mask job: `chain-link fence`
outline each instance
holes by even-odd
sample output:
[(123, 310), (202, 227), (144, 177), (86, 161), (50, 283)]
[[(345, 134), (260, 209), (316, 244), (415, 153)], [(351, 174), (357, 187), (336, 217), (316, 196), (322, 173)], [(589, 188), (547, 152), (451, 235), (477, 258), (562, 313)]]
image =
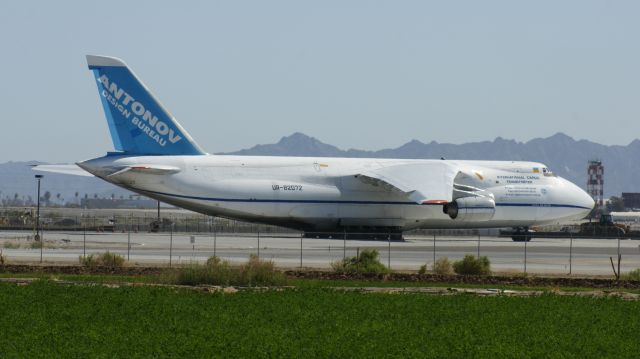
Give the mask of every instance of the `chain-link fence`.
[[(465, 233), (438, 231), (405, 234), (403, 241), (392, 233), (317, 233), (309, 238), (302, 233), (271, 226), (266, 226), (203, 216), (196, 218), (167, 216), (163, 218), (164, 224), (154, 227), (157, 218), (128, 215), (118, 215), (109, 217), (86, 216), (60, 217), (41, 221), (42, 242), (34, 240), (35, 226), (15, 218), (5, 221), (0, 236), (0, 250), (8, 263), (30, 263), (35, 262), (78, 263), (79, 257), (107, 251), (120, 254), (133, 264), (165, 266), (204, 260), (214, 255), (236, 263), (246, 261), (251, 253), (272, 261), (281, 267), (331, 268), (332, 263), (356, 255), (364, 249), (375, 249), (379, 254), (380, 261), (394, 270), (418, 270), (423, 264), (430, 268), (438, 258), (446, 257), (451, 261), (459, 260), (468, 254), (488, 257), (494, 271), (567, 274), (612, 275), (614, 270), (624, 273), (640, 267), (640, 241), (621, 238), (584, 238), (567, 232), (561, 236), (540, 238), (527, 234), (518, 239), (516, 234), (502, 237), (496, 234), (471, 231)], [(377, 238), (369, 241), (361, 238)]]
[(0, 211), (0, 249), (7, 262), (23, 263), (41, 262), (77, 263), (80, 256), (108, 251), (120, 254), (133, 263), (144, 265), (171, 265), (193, 261), (203, 261), (213, 255), (235, 262), (243, 262), (252, 254), (272, 260), (280, 267), (330, 268), (333, 263), (347, 257), (355, 256), (363, 249), (374, 249), (378, 251), (380, 261), (394, 270), (416, 270), (425, 264), (429, 269), (438, 258), (446, 257), (451, 261), (459, 260), (468, 254), (488, 257), (494, 271), (603, 275), (611, 275), (619, 266), (623, 273), (640, 267), (640, 241), (612, 235), (596, 237), (567, 232), (544, 236), (528, 233), (513, 233), (503, 236), (496, 230), (421, 230), (405, 233), (403, 237), (396, 233), (303, 233), (278, 227), (205, 216), (186, 211), (164, 211), (159, 218), (155, 211), (131, 211), (115, 210), (87, 211), (78, 209), (67, 211), (48, 209), (41, 213), (40, 226), (43, 242), (35, 240), (36, 222), (32, 209), (13, 209)]

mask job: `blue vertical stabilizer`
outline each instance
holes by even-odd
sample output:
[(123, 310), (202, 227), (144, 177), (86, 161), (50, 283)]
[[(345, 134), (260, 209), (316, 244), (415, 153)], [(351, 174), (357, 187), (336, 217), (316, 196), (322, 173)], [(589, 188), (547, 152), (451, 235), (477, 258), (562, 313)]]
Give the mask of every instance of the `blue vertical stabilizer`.
[(115, 149), (128, 154), (145, 155), (201, 155), (206, 154), (193, 140), (190, 136), (152, 94), (149, 90), (126, 65), (122, 60), (111, 57), (87, 55), (88, 68), (93, 71), (107, 120)]

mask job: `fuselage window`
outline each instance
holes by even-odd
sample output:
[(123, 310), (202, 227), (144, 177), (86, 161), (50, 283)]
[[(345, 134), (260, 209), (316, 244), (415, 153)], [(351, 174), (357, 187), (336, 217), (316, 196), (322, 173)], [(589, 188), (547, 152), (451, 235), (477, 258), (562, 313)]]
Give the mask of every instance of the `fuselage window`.
[(547, 168), (543, 168), (542, 171), (544, 176), (551, 177), (556, 177), (556, 175)]

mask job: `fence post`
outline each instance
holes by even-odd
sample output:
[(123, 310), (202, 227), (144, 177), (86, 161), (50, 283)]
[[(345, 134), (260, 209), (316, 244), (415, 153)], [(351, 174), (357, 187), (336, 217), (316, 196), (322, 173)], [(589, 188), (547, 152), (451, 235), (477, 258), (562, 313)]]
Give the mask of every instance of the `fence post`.
[(618, 256), (618, 264), (617, 262), (618, 270), (618, 278), (620, 278), (621, 272), (620, 273), (621, 260), (621, 256), (620, 241), (620, 237), (618, 233), (617, 236), (617, 242), (618, 250), (617, 248)]
[(573, 237), (571, 232), (570, 235), (570, 247), (569, 270), (569, 275), (573, 274), (572, 273), (572, 251)]
[(346, 260), (346, 236), (347, 238), (346, 230), (344, 230), (343, 237), (343, 261)]
[(477, 257), (479, 260), (480, 256), (480, 246), (481, 236), (479, 232), (478, 234), (477, 251)]
[(128, 240), (127, 245), (128, 243), (127, 254), (127, 261), (131, 260), (130, 259), (130, 250), (131, 246), (130, 241), (131, 223), (131, 218), (130, 218), (128, 219), (127, 220), (127, 228)]
[[(44, 262), (43, 261), (43, 255), (44, 241), (44, 237), (43, 233), (44, 231), (41, 225), (40, 227), (40, 231), (39, 235), (40, 243), (39, 243), (41, 248), (40, 255), (40, 263)], [(41, 218), (38, 218), (38, 222), (40, 219)]]
[(388, 269), (391, 269), (391, 264), (390, 266), (391, 258), (391, 235), (392, 234), (388, 233), (388, 265)]
[(86, 257), (86, 223), (83, 223), (83, 257), (87, 258)]
[(258, 260), (260, 257), (260, 231), (258, 227), (257, 234), (257, 254)]
[(527, 271), (527, 239), (525, 236), (524, 245), (524, 272), (526, 275)]
[(213, 256), (215, 257), (217, 256), (216, 252), (217, 244), (217, 229), (215, 225), (215, 217), (212, 218), (213, 230)]
[(433, 264), (435, 264), (436, 260), (436, 235), (434, 231), (433, 238)]
[(300, 235), (300, 266), (301, 270), (303, 266), (303, 239), (304, 235), (302, 232)]
[(173, 233), (173, 221), (170, 225), (170, 250), (169, 263), (169, 267), (173, 266), (172, 265), (172, 251)]

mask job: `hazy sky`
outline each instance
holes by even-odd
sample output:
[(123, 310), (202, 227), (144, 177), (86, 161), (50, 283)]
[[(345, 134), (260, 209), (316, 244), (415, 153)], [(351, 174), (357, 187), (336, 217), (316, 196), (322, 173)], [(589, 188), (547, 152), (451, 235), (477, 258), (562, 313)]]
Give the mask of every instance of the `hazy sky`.
[(343, 148), (378, 149), (398, 146), (412, 139), (457, 143), (493, 139), (498, 136), (524, 141), (560, 132), (606, 144), (626, 144), (640, 136), (640, 2), (636, 1), (502, 1), (291, 1), (163, 2), (155, 1), (41, 1), (0, 1), (0, 124), (0, 161), (37, 159), (65, 163), (97, 156), (113, 149), (95, 85), (84, 58), (87, 53), (117, 56), (126, 61), (204, 149), (210, 152), (232, 151), (261, 143), (275, 143), (280, 137), (299, 131)]

